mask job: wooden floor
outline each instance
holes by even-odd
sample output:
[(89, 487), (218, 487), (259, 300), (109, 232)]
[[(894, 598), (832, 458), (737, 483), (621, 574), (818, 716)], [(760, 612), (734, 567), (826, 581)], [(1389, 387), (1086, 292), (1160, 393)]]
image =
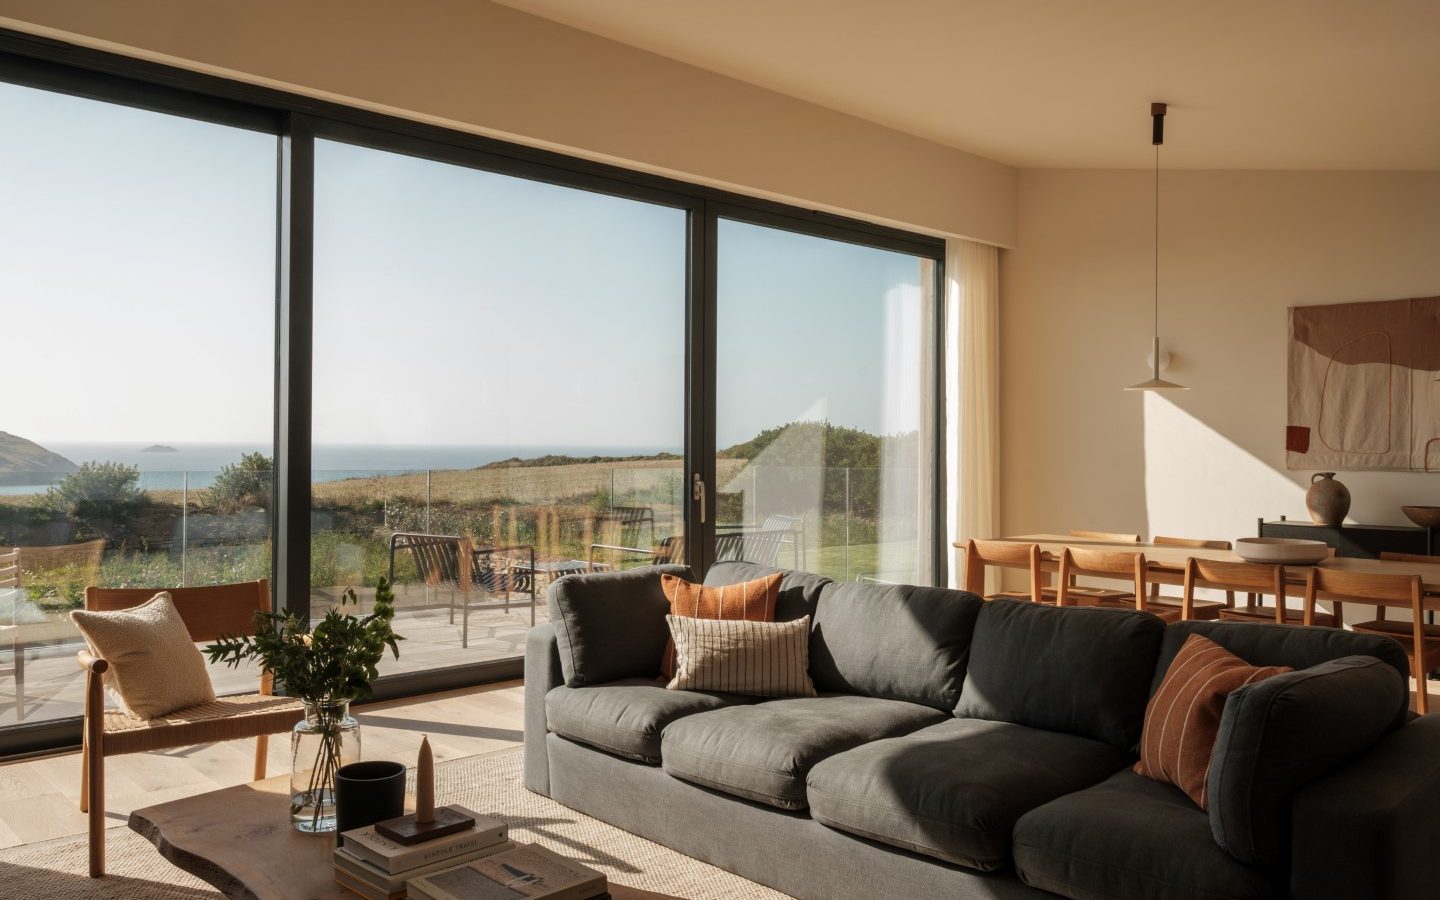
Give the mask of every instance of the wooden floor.
[[(428, 734), (437, 762), (519, 745), (522, 741), (523, 693), (520, 682), (514, 681), (369, 705), (356, 710), (362, 726), (362, 757), (369, 759), (395, 759), (412, 763), (422, 734)], [(180, 750), (116, 756), (106, 760), (107, 816), (115, 826), (126, 823), (130, 810), (249, 781), (252, 775), (254, 742), (247, 740), (204, 745)], [(84, 833), (87, 819), (78, 809), (80, 757), (74, 752), (0, 765), (0, 848)], [(290, 771), (285, 735), (272, 737), (268, 771), (274, 776)]]

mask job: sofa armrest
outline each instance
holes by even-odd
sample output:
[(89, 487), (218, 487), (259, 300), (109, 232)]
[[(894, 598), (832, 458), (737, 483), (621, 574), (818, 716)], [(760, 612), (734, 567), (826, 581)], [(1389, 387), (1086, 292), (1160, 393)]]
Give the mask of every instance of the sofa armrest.
[(550, 791), (549, 765), (546, 745), (547, 725), (545, 699), (550, 690), (564, 683), (554, 627), (547, 622), (532, 627), (527, 633), (524, 672), (524, 784), (531, 791), (548, 796)]
[(1292, 810), (1291, 896), (1298, 898), (1412, 898), (1433, 896), (1440, 882), (1440, 855), (1435, 852), (1436, 835), (1440, 833), (1440, 715), (1419, 717), (1392, 733), (1365, 754), (1332, 773), (1304, 787), (1296, 794)]

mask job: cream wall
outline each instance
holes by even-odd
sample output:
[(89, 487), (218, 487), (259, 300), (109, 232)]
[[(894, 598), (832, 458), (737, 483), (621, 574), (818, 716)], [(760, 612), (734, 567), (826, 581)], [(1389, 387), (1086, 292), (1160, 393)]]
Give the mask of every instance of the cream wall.
[(0, 25), (419, 119), (882, 222), (1001, 245), (1014, 242), (1015, 170), (991, 161), (482, 0), (72, 0), (0, 0)]
[[(1285, 471), (1287, 306), (1440, 294), (1440, 173), (1276, 172), (1167, 172), (1162, 175), (1161, 335), (1176, 357), (1171, 374), (1190, 391), (1140, 396), (1120, 389), (1147, 376), (1152, 294), (1152, 172), (1024, 170), (1020, 176), (1018, 249), (1004, 254), (1002, 320), (1002, 530), (1008, 533), (1086, 528), (1227, 539), (1254, 534), (1256, 517), (1306, 517), (1303, 495), (1311, 473)], [(1401, 504), (1440, 504), (1440, 474), (1353, 472), (1339, 475), (1353, 493), (1352, 521), (1405, 524)]]

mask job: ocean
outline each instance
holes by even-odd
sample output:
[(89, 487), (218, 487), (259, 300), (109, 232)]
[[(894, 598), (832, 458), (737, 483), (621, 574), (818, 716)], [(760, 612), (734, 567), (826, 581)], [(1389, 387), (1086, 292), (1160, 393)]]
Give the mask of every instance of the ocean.
[[(514, 457), (526, 459), (552, 454), (582, 457), (647, 455), (664, 451), (681, 452), (673, 448), (635, 447), (484, 445), (314, 445), (312, 456), (312, 482), (418, 471), (467, 469)], [(146, 452), (153, 444), (131, 443), (55, 443), (43, 444), (48, 449), (78, 464), (89, 461), (124, 463), (139, 468), (141, 489), (161, 490), (208, 487), (222, 467), (239, 461), (242, 455), (253, 452), (273, 454), (273, 447), (263, 444), (162, 442), (158, 445), (172, 447), (174, 452)], [(40, 475), (32, 485), (0, 485), (0, 494), (15, 495), (43, 492), (51, 480)]]

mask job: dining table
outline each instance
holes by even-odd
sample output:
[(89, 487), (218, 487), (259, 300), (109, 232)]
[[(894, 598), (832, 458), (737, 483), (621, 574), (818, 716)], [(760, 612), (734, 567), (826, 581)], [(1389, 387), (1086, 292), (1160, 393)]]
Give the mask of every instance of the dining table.
[[(1187, 560), (1193, 558), (1240, 563), (1246, 561), (1232, 550), (1187, 547), (1149, 543), (1076, 537), (1062, 534), (1038, 533), (1001, 537), (993, 540), (1038, 544), (1042, 554), (1042, 568), (1046, 571), (1057, 571), (1061, 553), (1065, 547), (1119, 551), (1134, 550), (1145, 554), (1147, 584), (1182, 584)], [(1358, 573), (1388, 575), (1417, 575), (1421, 577), (1425, 595), (1422, 602), (1428, 611), (1440, 611), (1440, 563), (1430, 563), (1347, 557), (1332, 557), (1315, 564), (1325, 569)], [(1304, 584), (1307, 565), (1286, 565), (1287, 584), (1292, 586)], [(1389, 603), (1367, 600), (1365, 605), (1408, 606), (1408, 603)], [(956, 542), (955, 546), (963, 549), (963, 542)], [(1298, 595), (1287, 590), (1287, 597)]]

